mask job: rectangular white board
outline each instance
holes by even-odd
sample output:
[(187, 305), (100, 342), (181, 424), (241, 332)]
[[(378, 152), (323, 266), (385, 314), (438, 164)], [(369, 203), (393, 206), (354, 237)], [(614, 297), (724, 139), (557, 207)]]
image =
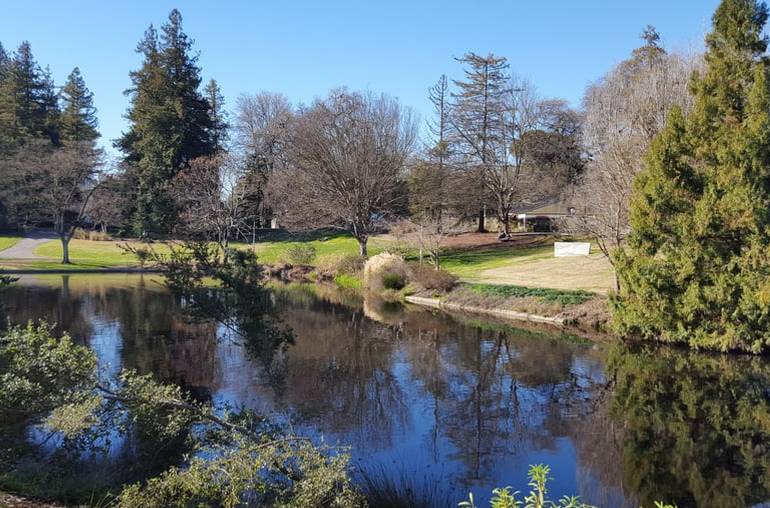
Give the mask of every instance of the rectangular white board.
[(554, 256), (557, 257), (582, 256), (588, 256), (590, 253), (590, 242), (554, 242)]

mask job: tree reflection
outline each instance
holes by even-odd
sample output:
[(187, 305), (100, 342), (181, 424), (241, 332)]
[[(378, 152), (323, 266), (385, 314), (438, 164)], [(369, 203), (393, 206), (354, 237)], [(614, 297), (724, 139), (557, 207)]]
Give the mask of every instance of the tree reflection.
[(408, 420), (408, 404), (404, 390), (393, 368), (394, 356), (398, 348), (401, 334), (398, 326), (386, 326), (367, 319), (361, 310), (316, 299), (299, 301), (290, 294), (281, 293), (285, 299), (282, 306), (291, 301), (290, 307), (284, 306), (284, 319), (295, 333), (296, 343), (288, 358), (288, 380), (285, 392), (278, 394), (282, 403), (292, 408), (300, 421), (320, 423), (323, 430), (345, 435), (345, 442), (372, 450), (392, 446), (396, 430), (405, 428)]
[(616, 381), (611, 414), (624, 423), (623, 468), (627, 487), (644, 506), (651, 506), (656, 499), (682, 506), (741, 507), (767, 501), (770, 495), (770, 366), (764, 358), (744, 358), (721, 355), (708, 355), (669, 349), (616, 347), (610, 355), (607, 368)]

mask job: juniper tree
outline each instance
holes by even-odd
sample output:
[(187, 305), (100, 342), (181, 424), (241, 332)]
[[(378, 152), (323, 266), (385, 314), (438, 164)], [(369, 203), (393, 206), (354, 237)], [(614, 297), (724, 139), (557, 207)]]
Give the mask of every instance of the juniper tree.
[(723, 0), (713, 17), (713, 30), (706, 38), (705, 73), (690, 84), (696, 100), (689, 116), (674, 108), (663, 131), (654, 140), (646, 158), (646, 168), (637, 177), (630, 207), (631, 232), (627, 248), (615, 254), (621, 291), (613, 300), (614, 324), (621, 333), (721, 350), (767, 351), (770, 340), (770, 86), (768, 80), (767, 38), (762, 33), (769, 14), (766, 5), (752, 0)]

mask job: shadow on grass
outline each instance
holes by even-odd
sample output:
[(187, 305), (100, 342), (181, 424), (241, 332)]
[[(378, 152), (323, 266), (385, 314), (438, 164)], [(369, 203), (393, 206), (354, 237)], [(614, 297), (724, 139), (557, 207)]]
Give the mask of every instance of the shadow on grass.
[[(322, 229), (303, 232), (290, 232), (286, 230), (272, 230), (260, 233), (256, 235), (256, 242), (269, 242), (273, 243), (294, 242), (322, 241), (339, 238), (347, 238), (351, 237), (350, 233), (337, 229)], [(239, 238), (238, 243), (250, 243), (250, 241), (245, 241)]]

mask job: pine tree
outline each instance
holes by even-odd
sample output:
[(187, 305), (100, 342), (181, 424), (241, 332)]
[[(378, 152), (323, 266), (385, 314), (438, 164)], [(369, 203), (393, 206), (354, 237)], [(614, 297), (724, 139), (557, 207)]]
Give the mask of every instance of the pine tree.
[(490, 54), (484, 57), (471, 52), (456, 60), (466, 65), (464, 80), (455, 80), (454, 83), (459, 89), (458, 93), (453, 93), (454, 102), (452, 106), (453, 112), (451, 119), (452, 127), (456, 134), (454, 141), (456, 152), (474, 160), (479, 167), (477, 182), (473, 193), (480, 208), (478, 223), (478, 232), (485, 232), (485, 199), (486, 189), (485, 180), (486, 166), (494, 165), (497, 157), (496, 148), (502, 141), (505, 128), (503, 117), (505, 109), (505, 96), (509, 86), (508, 62), (506, 58)]
[(229, 126), (226, 112), (224, 106), (224, 97), (218, 84), (215, 79), (210, 79), (204, 90), (204, 94), (209, 106), (209, 114), (211, 129), (209, 136), (214, 146), (216, 151), (223, 151), (228, 140), (228, 130)]
[(0, 151), (9, 151), (32, 139), (44, 138), (53, 143), (58, 143), (58, 131), (57, 127), (58, 107), (54, 85), (49, 71), (43, 71), (33, 57), (30, 45), (25, 40), (4, 67), (4, 76), (0, 83)]
[(98, 121), (96, 117), (96, 109), (93, 103), (93, 94), (87, 87), (78, 67), (75, 67), (69, 76), (61, 92), (62, 111), (60, 117), (60, 134), (63, 142), (71, 141), (75, 142), (92, 141), (99, 137), (98, 129)]
[(136, 175), (139, 185), (137, 190), (134, 229), (141, 234), (152, 232), (168, 233), (174, 225), (176, 211), (167, 187), (172, 178), (192, 160), (198, 157), (213, 154), (217, 148), (213, 139), (209, 103), (199, 91), (201, 80), (197, 59), (192, 50), (192, 40), (183, 32), (181, 14), (175, 9), (162, 27), (160, 36), (151, 25), (136, 50), (145, 57), (141, 69), (131, 72), (132, 87), (126, 92), (132, 100), (127, 116), (131, 124), (129, 130), (115, 143), (124, 153), (124, 161)]
[(769, 14), (766, 5), (752, 0), (723, 0), (713, 18), (713, 30), (707, 37), (706, 70), (703, 76), (693, 78), (694, 110), (686, 117), (678, 110), (671, 113), (665, 130), (654, 140), (646, 159), (646, 168), (637, 178), (630, 208), (632, 231), (627, 249), (616, 252), (621, 291), (613, 300), (614, 323), (620, 333), (683, 343), (702, 348), (764, 352), (770, 344), (770, 86), (768, 80), (767, 40), (762, 31)]
[(1, 42), (0, 45), (0, 83), (6, 75), (7, 70), (10, 63), (10, 59)]

